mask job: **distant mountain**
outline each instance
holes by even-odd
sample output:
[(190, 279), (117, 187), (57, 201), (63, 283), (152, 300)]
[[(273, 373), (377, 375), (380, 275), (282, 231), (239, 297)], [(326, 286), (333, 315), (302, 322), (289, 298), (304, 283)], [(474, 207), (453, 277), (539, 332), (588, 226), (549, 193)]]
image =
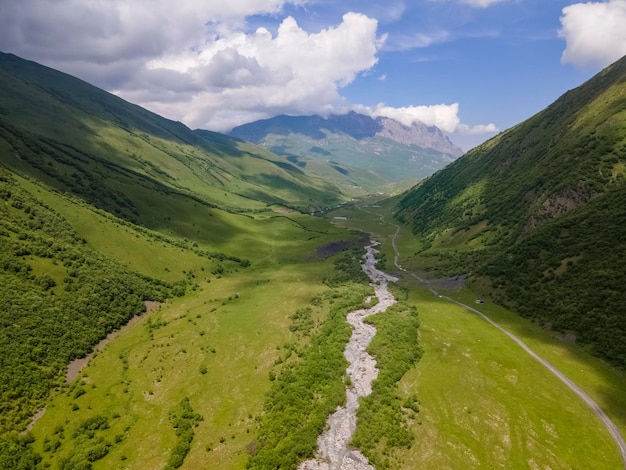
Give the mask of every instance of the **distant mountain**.
[(369, 191), (385, 184), (401, 181), (422, 179), (453, 161), (464, 152), (454, 145), (438, 127), (417, 123), (408, 127), (392, 119), (383, 117), (374, 118), (353, 112), (343, 115), (332, 115), (327, 118), (319, 116), (290, 116), (284, 115), (243, 125), (233, 129), (229, 135), (266, 147), (276, 153), (284, 156), (292, 162), (342, 186), (350, 186)]
[[(568, 92), (545, 110), (476, 148), (405, 194), (398, 204), (397, 218), (411, 226), (427, 253), (442, 255), (457, 250), (463, 254), (461, 265), (477, 274), (490, 277), (494, 298), (512, 305), (524, 315), (557, 330), (574, 332), (580, 341), (593, 346), (595, 353), (626, 369), (626, 298), (623, 294), (626, 281), (626, 95), (626, 58), (623, 58), (579, 87)], [(455, 265), (453, 256), (440, 257)]]

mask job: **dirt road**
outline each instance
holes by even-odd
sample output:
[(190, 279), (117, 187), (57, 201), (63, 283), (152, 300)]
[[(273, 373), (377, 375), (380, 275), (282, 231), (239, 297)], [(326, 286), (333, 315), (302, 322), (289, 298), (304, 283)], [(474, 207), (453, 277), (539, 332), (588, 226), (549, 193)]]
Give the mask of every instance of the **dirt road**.
[(499, 325), (486, 315), (478, 310), (440, 293), (426, 280), (419, 277), (415, 274), (409, 272), (398, 264), (399, 253), (396, 243), (396, 239), (399, 233), (400, 227), (396, 225), (397, 229), (392, 238), (392, 244), (395, 254), (394, 259), (394, 263), (397, 268), (411, 276), (428, 287), (431, 292), (438, 297), (454, 303), (472, 312), (479, 316), (506, 335), (516, 343), (528, 354), (540, 363), (558, 378), (588, 405), (596, 415), (600, 418), (618, 447), (625, 468), (626, 470), (626, 444), (618, 428), (609, 417), (593, 399), (579, 387), (554, 366), (546, 360), (542, 358), (533, 351), (518, 337)]

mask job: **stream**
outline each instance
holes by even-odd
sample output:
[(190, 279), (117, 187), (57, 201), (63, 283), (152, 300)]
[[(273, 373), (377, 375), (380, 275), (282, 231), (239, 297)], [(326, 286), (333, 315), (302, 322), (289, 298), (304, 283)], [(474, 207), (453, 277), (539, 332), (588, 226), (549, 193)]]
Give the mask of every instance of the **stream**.
[(377, 330), (371, 325), (364, 323), (364, 319), (372, 315), (383, 312), (396, 301), (388, 289), (388, 282), (396, 282), (396, 278), (376, 269), (375, 264), (376, 242), (366, 247), (362, 268), (371, 280), (378, 303), (370, 308), (349, 312), (346, 319), (353, 329), (352, 335), (344, 350), (344, 354), (349, 363), (347, 370), (352, 385), (346, 388), (346, 405), (337, 409), (328, 419), (326, 430), (318, 439), (317, 458), (301, 463), (298, 470), (375, 470), (360, 451), (350, 448), (349, 444), (356, 427), (356, 414), (359, 404), (359, 398), (368, 395), (372, 392), (372, 383), (378, 375), (375, 359), (365, 351)]

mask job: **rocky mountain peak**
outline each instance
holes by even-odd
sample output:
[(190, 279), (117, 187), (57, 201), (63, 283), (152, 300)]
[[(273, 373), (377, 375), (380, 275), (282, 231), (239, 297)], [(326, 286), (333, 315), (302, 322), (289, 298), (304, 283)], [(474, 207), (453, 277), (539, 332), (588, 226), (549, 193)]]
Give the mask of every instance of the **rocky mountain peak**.
[(259, 144), (269, 134), (279, 135), (300, 134), (320, 141), (326, 137), (326, 133), (347, 135), (359, 141), (370, 138), (375, 139), (382, 138), (391, 140), (397, 143), (409, 146), (414, 145), (426, 149), (431, 149), (457, 157), (464, 152), (451, 142), (448, 138), (439, 128), (421, 123), (415, 123), (411, 126), (406, 126), (392, 118), (382, 117), (375, 118), (352, 111), (342, 115), (331, 115), (326, 118), (317, 115), (307, 116), (291, 116), (281, 115), (270, 119), (262, 120), (236, 127), (231, 131), (230, 135)]
[(435, 126), (427, 126), (426, 124), (419, 122), (414, 123), (410, 126), (406, 126), (399, 122), (393, 119), (385, 117), (380, 117), (376, 119), (380, 124), (380, 128), (377, 135), (381, 137), (387, 138), (406, 145), (417, 145), (425, 148), (429, 148), (458, 157), (464, 153), (459, 147), (452, 143), (442, 130)]

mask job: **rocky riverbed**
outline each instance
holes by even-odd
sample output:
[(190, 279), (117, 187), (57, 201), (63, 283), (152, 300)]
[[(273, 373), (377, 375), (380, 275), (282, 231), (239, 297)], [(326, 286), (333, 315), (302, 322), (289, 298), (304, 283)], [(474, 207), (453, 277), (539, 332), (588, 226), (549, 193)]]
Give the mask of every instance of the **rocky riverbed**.
[(335, 411), (328, 419), (326, 431), (318, 438), (318, 450), (316, 458), (302, 463), (298, 470), (373, 470), (366, 457), (360, 452), (348, 446), (356, 427), (356, 414), (359, 404), (359, 398), (370, 394), (372, 390), (372, 382), (379, 375), (374, 358), (365, 351), (377, 330), (371, 325), (364, 323), (364, 319), (372, 315), (383, 312), (396, 301), (388, 289), (388, 282), (396, 282), (396, 278), (376, 269), (375, 249), (376, 243), (372, 242), (367, 248), (362, 268), (372, 281), (378, 303), (370, 308), (353, 311), (348, 314), (347, 320), (353, 329), (352, 336), (345, 349), (344, 354), (349, 363), (347, 371), (352, 384), (346, 388), (346, 404)]

